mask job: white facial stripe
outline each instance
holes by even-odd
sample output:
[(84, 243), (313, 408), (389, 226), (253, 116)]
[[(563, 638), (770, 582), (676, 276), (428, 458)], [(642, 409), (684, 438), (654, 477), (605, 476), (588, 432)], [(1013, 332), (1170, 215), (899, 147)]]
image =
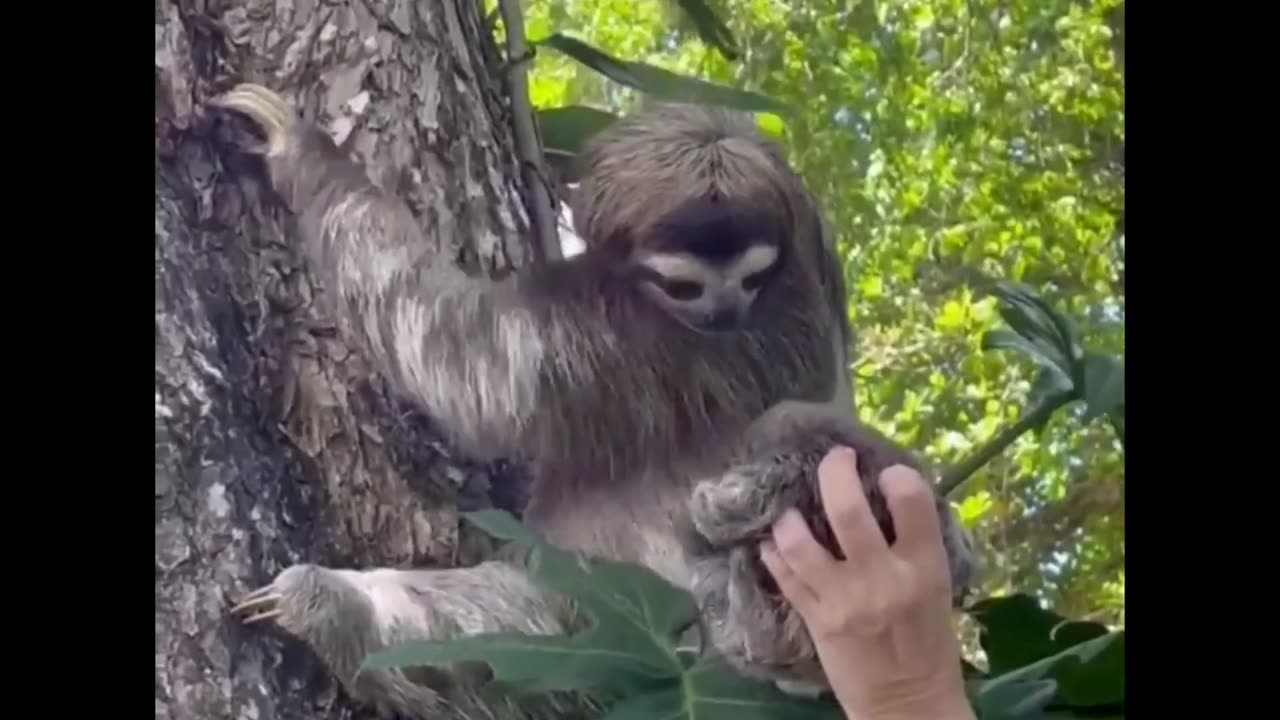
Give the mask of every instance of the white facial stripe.
[(714, 273), (701, 261), (695, 257), (686, 253), (655, 253), (645, 258), (641, 263), (668, 280), (696, 282), (712, 286), (720, 282), (719, 273)]
[(738, 281), (771, 267), (776, 261), (778, 256), (778, 250), (772, 246), (757, 245), (752, 247), (735, 260), (726, 273), (729, 278)]

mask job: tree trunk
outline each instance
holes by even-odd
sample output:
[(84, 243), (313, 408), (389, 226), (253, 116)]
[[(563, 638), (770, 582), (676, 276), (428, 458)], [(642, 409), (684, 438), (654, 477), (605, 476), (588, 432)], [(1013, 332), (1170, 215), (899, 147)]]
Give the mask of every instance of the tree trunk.
[(306, 0), (156, 0), (155, 404), (156, 717), (182, 720), (362, 717), (305, 647), (260, 629), (242, 627), (226, 615), (229, 602), (297, 561), (342, 567), (450, 565), (475, 561), (484, 544), (460, 538), (456, 508), (489, 504), (489, 492), (520, 487), (513, 470), (471, 464), (442, 445), (425, 415), (392, 398), (361, 356), (350, 352), (312, 303), (313, 285), (291, 243), (292, 217), (270, 196), (258, 167), (221, 149), (202, 105), (235, 82), (251, 80), (281, 91), (331, 128), (368, 163), (374, 179), (407, 200), (429, 235), (457, 250), (458, 261), (473, 271), (499, 272), (527, 261), (526, 216), (496, 54), (478, 2), (467, 0), (376, 0), (339, 4)]

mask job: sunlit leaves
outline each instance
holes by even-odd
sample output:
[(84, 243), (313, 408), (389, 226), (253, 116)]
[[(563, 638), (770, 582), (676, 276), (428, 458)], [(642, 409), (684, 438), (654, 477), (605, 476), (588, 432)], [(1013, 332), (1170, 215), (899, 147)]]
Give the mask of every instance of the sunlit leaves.
[[(1024, 409), (1063, 389), (1064, 381), (1014, 351), (980, 352), (985, 332), (1010, 326), (966, 286), (968, 270), (1025, 283), (1071, 318), (1081, 346), (1116, 358), (1124, 356), (1124, 301), (1117, 279), (1123, 266), (1113, 237), (1123, 204), (1124, 87), (1111, 45), (1107, 16), (1123, 0), (976, 2), (949, 0), (849, 3), (840, 0), (782, 3), (765, 0), (709, 0), (736, 38), (741, 60), (732, 64), (691, 33), (672, 33), (669, 0), (531, 0), (527, 16), (541, 19), (543, 34), (567, 32), (610, 54), (733, 87), (746, 87), (787, 104), (785, 147), (806, 180), (818, 193), (846, 257), (850, 312), (857, 328), (856, 391), (860, 415), (946, 466), (957, 463), (996, 427), (1005, 426)], [(1101, 420), (1073, 412), (1056, 415), (1038, 436), (1026, 436), (965, 484), (964, 493), (988, 493), (992, 503), (975, 528), (997, 586), (1015, 574), (1026, 588), (1066, 606), (1122, 610), (1122, 595), (1112, 591), (1123, 567), (1123, 505), (1113, 505), (1060, 522), (1082, 530), (1082, 538), (1066, 537), (1047, 519), (1050, 507), (1067, 507), (1081, 484), (1123, 482), (1124, 466), (1115, 441), (1123, 421), (1123, 401)], [(619, 112), (635, 105), (638, 94), (555, 52), (540, 52), (532, 79), (538, 107), (581, 104)], [(1048, 562), (1062, 553), (1075, 558), (1061, 568)]]

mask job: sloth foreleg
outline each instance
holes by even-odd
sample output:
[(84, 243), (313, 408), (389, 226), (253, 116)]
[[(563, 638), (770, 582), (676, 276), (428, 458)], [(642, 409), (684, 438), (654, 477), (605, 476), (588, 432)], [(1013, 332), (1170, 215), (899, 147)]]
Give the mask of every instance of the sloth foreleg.
[(518, 701), (489, 694), (482, 700), (474, 691), (485, 678), (482, 666), (420, 667), (358, 671), (366, 656), (401, 642), (419, 640), (442, 640), (485, 633), (563, 634), (567, 618), (562, 604), (535, 588), (517, 566), (495, 561), (468, 568), (433, 570), (340, 570), (302, 563), (285, 569), (267, 586), (250, 593), (231, 611), (245, 623), (272, 622), (287, 634), (306, 643), (331, 670), (354, 701), (372, 706), (385, 717), (394, 716), (425, 719), (565, 717), (573, 714), (572, 707), (553, 697)]
[[(877, 482), (882, 471), (898, 463), (925, 472), (925, 465), (884, 436), (851, 418), (845, 410), (829, 405), (785, 401), (754, 422), (724, 473), (696, 482), (688, 508), (694, 532), (686, 541), (693, 593), (702, 611), (711, 644), (742, 672), (767, 679), (826, 686), (813, 644), (796, 612), (784, 601), (758, 557), (758, 546), (787, 507), (796, 509), (805, 517), (818, 541), (839, 554), (839, 547), (824, 516), (816, 469), (833, 446), (842, 445), (855, 449), (859, 475), (878, 524), (891, 542), (895, 537), (890, 516)], [(938, 498), (937, 506), (955, 601), (958, 605), (967, 594), (974, 573), (973, 554), (968, 540), (944, 498)]]

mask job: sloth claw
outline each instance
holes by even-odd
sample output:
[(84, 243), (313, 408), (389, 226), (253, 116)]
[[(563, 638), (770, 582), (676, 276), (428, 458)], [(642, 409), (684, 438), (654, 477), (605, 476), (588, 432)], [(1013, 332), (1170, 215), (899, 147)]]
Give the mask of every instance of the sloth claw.
[(256, 151), (269, 157), (276, 157), (284, 154), (287, 148), (287, 136), (292, 120), (292, 113), (287, 101), (275, 92), (263, 86), (251, 83), (243, 83), (211, 101), (213, 106), (242, 114), (252, 121), (266, 136), (266, 143)]
[(272, 586), (268, 585), (251, 592), (230, 609), (230, 613), (246, 624), (252, 624), (272, 619), (282, 614), (279, 604), (282, 598), (281, 594)]

